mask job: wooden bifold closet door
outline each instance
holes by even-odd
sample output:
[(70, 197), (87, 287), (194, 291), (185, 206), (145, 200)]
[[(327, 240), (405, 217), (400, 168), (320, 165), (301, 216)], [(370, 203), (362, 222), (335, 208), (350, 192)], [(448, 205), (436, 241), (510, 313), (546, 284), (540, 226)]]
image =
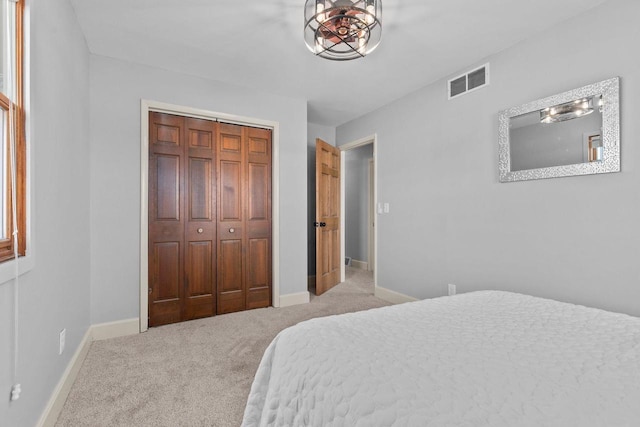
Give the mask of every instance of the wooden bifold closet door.
[(149, 327), (271, 305), (271, 130), (219, 123), (214, 121), (150, 112), (149, 117)]

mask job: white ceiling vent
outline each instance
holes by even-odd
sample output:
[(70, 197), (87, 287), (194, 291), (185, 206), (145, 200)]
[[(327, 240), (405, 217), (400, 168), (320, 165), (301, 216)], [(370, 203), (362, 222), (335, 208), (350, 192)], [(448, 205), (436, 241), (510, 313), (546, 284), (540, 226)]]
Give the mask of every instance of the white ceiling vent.
[(489, 63), (448, 81), (448, 98), (451, 99), (478, 89), (483, 87), (489, 84)]

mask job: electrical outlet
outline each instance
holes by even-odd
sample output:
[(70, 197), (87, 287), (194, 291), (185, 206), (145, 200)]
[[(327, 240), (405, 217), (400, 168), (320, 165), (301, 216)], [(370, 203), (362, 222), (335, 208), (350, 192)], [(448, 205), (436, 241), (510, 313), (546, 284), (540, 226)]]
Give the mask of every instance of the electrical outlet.
[(451, 296), (456, 294), (456, 285), (454, 284), (448, 284), (448, 295)]
[(10, 401), (15, 401), (19, 399), (21, 391), (21, 384), (16, 384), (12, 387), (10, 397)]
[(390, 209), (390, 204), (388, 203), (384, 203), (383, 207), (384, 213), (389, 213)]
[(61, 329), (59, 336), (59, 355), (62, 355), (65, 347), (66, 335), (66, 328), (62, 330)]

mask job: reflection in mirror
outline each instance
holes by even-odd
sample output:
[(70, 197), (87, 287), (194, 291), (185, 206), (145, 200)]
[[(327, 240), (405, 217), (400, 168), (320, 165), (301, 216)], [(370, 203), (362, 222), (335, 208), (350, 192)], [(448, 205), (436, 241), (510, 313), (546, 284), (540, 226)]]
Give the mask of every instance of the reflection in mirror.
[(501, 182), (612, 172), (620, 171), (619, 140), (619, 78), (614, 78), (506, 110), (500, 113), (500, 148), (499, 169)]
[(511, 170), (515, 171), (583, 163), (602, 160), (602, 149), (596, 157), (592, 153), (596, 137), (601, 142), (602, 114), (599, 108), (592, 108), (593, 97), (582, 99), (532, 112), (511, 118), (509, 135), (510, 141), (511, 163)]

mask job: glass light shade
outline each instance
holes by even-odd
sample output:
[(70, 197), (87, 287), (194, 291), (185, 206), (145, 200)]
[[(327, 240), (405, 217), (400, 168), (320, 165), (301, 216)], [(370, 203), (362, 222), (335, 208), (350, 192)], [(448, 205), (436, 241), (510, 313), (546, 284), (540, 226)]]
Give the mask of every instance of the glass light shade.
[(381, 0), (305, 0), (304, 29), (305, 42), (310, 51), (323, 58), (334, 60), (348, 60), (360, 58), (372, 52), (380, 43), (382, 27), (381, 15), (382, 11)]

